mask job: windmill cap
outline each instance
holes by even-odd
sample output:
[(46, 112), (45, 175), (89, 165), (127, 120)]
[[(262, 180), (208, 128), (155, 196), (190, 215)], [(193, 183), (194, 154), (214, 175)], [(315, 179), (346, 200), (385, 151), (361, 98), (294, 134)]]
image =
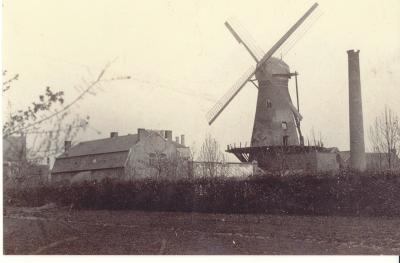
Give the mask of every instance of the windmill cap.
[[(290, 72), (289, 66), (282, 60), (280, 59), (275, 57), (271, 57), (263, 66), (264, 72), (262, 71), (257, 71), (256, 74), (256, 78), (258, 79), (262, 79), (269, 78), (268, 75), (273, 74), (289, 74)], [(264, 74), (267, 73), (267, 75)]]
[(266, 63), (265, 66), (267, 70), (268, 71), (273, 74), (285, 74), (290, 73), (289, 66), (284, 61), (280, 59), (275, 57), (271, 57)]
[(351, 50), (347, 50), (348, 55), (349, 54), (353, 54), (354, 53), (358, 54), (360, 51), (359, 49), (349, 49)]

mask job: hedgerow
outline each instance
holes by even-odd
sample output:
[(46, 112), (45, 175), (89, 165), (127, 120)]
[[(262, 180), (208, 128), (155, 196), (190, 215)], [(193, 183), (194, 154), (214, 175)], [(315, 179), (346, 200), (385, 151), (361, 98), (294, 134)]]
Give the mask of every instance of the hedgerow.
[(159, 211), (203, 212), (212, 213), (258, 213), (304, 215), (356, 215), (379, 216), (400, 216), (400, 175), (388, 172), (360, 174), (347, 172), (336, 175), (325, 174), (297, 175), (282, 177), (271, 176), (255, 177), (245, 179), (225, 178), (204, 178), (175, 180), (157, 179), (145, 179), (133, 181), (118, 181), (106, 179), (100, 182), (85, 182), (77, 184), (59, 186), (45, 185), (29, 189), (11, 189), (6, 191), (4, 198), (5, 205), (20, 206), (40, 206), (53, 201), (60, 206), (68, 206), (78, 209), (93, 209)]

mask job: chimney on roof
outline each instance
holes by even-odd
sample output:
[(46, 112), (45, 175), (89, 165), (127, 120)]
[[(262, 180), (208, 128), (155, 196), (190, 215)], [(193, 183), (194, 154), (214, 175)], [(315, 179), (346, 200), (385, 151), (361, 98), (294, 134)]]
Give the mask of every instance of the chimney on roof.
[(165, 137), (168, 141), (172, 141), (172, 131), (170, 130), (165, 130)]
[(175, 139), (176, 143), (179, 143), (179, 136), (176, 136)]
[(110, 134), (110, 138), (114, 138), (118, 137), (118, 132), (111, 132)]
[(145, 137), (143, 137), (144, 135), (145, 129), (143, 128), (138, 128), (137, 132), (138, 136), (138, 139), (139, 141)]
[(181, 135), (181, 145), (185, 146), (185, 135)]
[(69, 151), (70, 147), (71, 149), (72, 142), (70, 141), (65, 141), (64, 144), (64, 150), (65, 152)]
[(158, 133), (162, 136), (160, 137), (166, 138), (165, 134), (165, 130), (159, 130)]
[(349, 100), (349, 109), (350, 143), (350, 167), (355, 170), (362, 171), (366, 170), (365, 148), (364, 139), (363, 116), (362, 107), (361, 84), (360, 77), (359, 50), (347, 50), (348, 56)]

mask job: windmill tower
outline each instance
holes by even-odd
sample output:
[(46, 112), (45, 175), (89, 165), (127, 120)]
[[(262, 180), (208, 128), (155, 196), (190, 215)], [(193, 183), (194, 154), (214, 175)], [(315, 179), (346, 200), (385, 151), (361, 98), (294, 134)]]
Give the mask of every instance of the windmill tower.
[(279, 59), (272, 57), (263, 64), (262, 70), (257, 71), (255, 75), (258, 82), (258, 90), (257, 105), (251, 142), (251, 147), (264, 146), (279, 146), (300, 145), (300, 140), (298, 134), (301, 136), (301, 132), (299, 124), (302, 118), (299, 112), (292, 104), (288, 88), (288, 81), (291, 75), (287, 64)]
[[(303, 146), (303, 139), (300, 128), (300, 121), (303, 119), (299, 112), (299, 106), (297, 88), (297, 72), (291, 74), (289, 67), (285, 62), (278, 58), (272, 57), (275, 53), (313, 12), (319, 4), (315, 3), (309, 9), (270, 49), (259, 60), (251, 47), (246, 43), (242, 39), (229, 22), (225, 22), (225, 25), (239, 43), (243, 45), (256, 62), (256, 66), (250, 67), (235, 84), (216, 104), (206, 115), (210, 126), (245, 85), (249, 81), (255, 85), (258, 89), (258, 93), (256, 110), (250, 147), (235, 152), (235, 155), (242, 161), (250, 161), (253, 159), (257, 159), (253, 153), (255, 149), (280, 147)], [(294, 75), (296, 82), (297, 108), (293, 105), (288, 88), (288, 81)]]

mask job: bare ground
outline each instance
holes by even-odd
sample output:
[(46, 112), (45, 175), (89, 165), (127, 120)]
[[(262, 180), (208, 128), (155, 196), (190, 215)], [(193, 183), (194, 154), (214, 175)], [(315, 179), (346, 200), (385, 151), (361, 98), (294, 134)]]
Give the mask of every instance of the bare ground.
[(180, 255), (185, 254), (205, 255), (235, 254), (346, 254), (382, 254), (395, 255), (400, 253), (400, 218), (331, 217), (302, 216), (252, 215), (239, 215), (157, 212), (119, 211), (76, 211), (65, 208), (30, 209), (26, 208), (8, 208), (4, 216), (4, 254), (110, 254), (114, 255), (127, 254), (135, 255), (164, 254)]

